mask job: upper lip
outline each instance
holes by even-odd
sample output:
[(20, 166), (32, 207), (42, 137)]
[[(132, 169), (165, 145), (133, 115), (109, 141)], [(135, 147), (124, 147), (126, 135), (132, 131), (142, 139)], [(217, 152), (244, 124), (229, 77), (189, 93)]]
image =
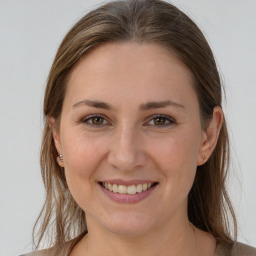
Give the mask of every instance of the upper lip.
[(150, 180), (130, 180), (128, 181), (120, 179), (113, 179), (109, 180), (103, 180), (99, 182), (104, 183), (108, 183), (112, 184), (123, 185), (127, 186), (134, 185), (149, 183), (156, 183), (156, 181)]

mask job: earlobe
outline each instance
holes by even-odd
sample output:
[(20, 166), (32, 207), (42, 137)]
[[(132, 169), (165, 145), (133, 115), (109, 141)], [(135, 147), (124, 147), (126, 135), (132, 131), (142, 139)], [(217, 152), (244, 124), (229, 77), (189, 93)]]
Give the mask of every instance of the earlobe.
[(205, 164), (210, 157), (217, 143), (223, 120), (223, 113), (221, 107), (217, 106), (218, 107), (215, 107), (213, 112), (213, 116), (205, 131), (203, 133), (202, 138), (202, 142), (198, 156), (198, 164), (199, 166)]
[(64, 167), (64, 156), (61, 154), (59, 154), (56, 160), (57, 160), (58, 163), (60, 167)]
[(54, 142), (56, 150), (57, 150), (58, 156), (56, 160), (57, 160), (58, 164), (62, 167), (64, 167), (64, 162), (62, 152), (61, 144), (60, 139), (59, 132), (56, 126), (56, 119), (55, 119), (52, 117), (51, 116), (48, 120), (48, 122), (50, 129), (51, 129)]

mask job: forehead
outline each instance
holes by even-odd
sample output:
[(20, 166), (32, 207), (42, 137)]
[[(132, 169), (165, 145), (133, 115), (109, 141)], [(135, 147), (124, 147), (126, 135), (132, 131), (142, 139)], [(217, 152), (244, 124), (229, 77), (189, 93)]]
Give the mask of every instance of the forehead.
[(111, 64), (122, 64), (122, 66), (126, 66), (130, 68), (132, 63), (133, 65), (137, 64), (143, 64), (142, 69), (150, 68), (154, 68), (157, 66), (164, 68), (164, 64), (175, 64), (177, 71), (181, 71), (184, 76), (184, 71), (189, 75), (192, 82), (194, 78), (188, 67), (181, 61), (178, 55), (175, 51), (157, 43), (147, 43), (131, 41), (131, 42), (116, 43), (112, 42), (106, 43), (99, 46), (91, 50), (83, 56), (73, 68), (70, 75), (70, 80), (76, 76), (80, 69), (84, 67), (85, 65), (98, 69), (99, 72), (103, 70), (107, 70), (107, 68), (111, 68)]
[(141, 99), (151, 100), (153, 99), (145, 99), (148, 97), (156, 98), (157, 97), (163, 97), (169, 89), (172, 95), (184, 93), (185, 89), (193, 90), (194, 78), (191, 72), (181, 60), (177, 56), (174, 52), (156, 43), (147, 43), (127, 42), (125, 43), (107, 43), (100, 46), (91, 51), (87, 54), (75, 65), (70, 74), (67, 86), (67, 95), (75, 93), (77, 97), (86, 93), (92, 97), (104, 96), (124, 95), (128, 96), (135, 93), (140, 95)]

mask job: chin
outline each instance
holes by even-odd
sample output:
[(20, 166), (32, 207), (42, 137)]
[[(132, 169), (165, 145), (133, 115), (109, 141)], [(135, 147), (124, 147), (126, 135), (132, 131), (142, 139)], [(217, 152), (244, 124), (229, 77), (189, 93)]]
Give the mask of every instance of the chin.
[(108, 228), (108, 231), (118, 236), (123, 237), (131, 237), (129, 238), (141, 236), (147, 233), (149, 229), (145, 227), (137, 226), (125, 225), (127, 226), (121, 225), (123, 226), (112, 226)]
[(129, 237), (134, 237), (142, 235), (148, 233), (152, 224), (151, 222), (150, 224), (150, 219), (149, 219), (145, 216), (141, 216), (137, 215), (129, 216), (120, 216), (114, 215), (116, 216), (111, 216), (110, 222), (106, 223), (106, 222), (102, 223), (102, 224), (105, 228), (106, 229), (112, 233), (120, 236)]

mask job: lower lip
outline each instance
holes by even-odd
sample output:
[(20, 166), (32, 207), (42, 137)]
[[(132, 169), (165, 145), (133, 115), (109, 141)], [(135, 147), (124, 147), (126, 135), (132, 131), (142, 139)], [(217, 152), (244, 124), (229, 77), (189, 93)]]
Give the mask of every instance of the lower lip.
[(156, 187), (158, 185), (155, 185), (143, 192), (134, 194), (124, 194), (114, 193), (100, 185), (101, 188), (104, 193), (112, 200), (119, 203), (128, 204), (136, 203), (141, 201), (147, 198), (152, 192)]

